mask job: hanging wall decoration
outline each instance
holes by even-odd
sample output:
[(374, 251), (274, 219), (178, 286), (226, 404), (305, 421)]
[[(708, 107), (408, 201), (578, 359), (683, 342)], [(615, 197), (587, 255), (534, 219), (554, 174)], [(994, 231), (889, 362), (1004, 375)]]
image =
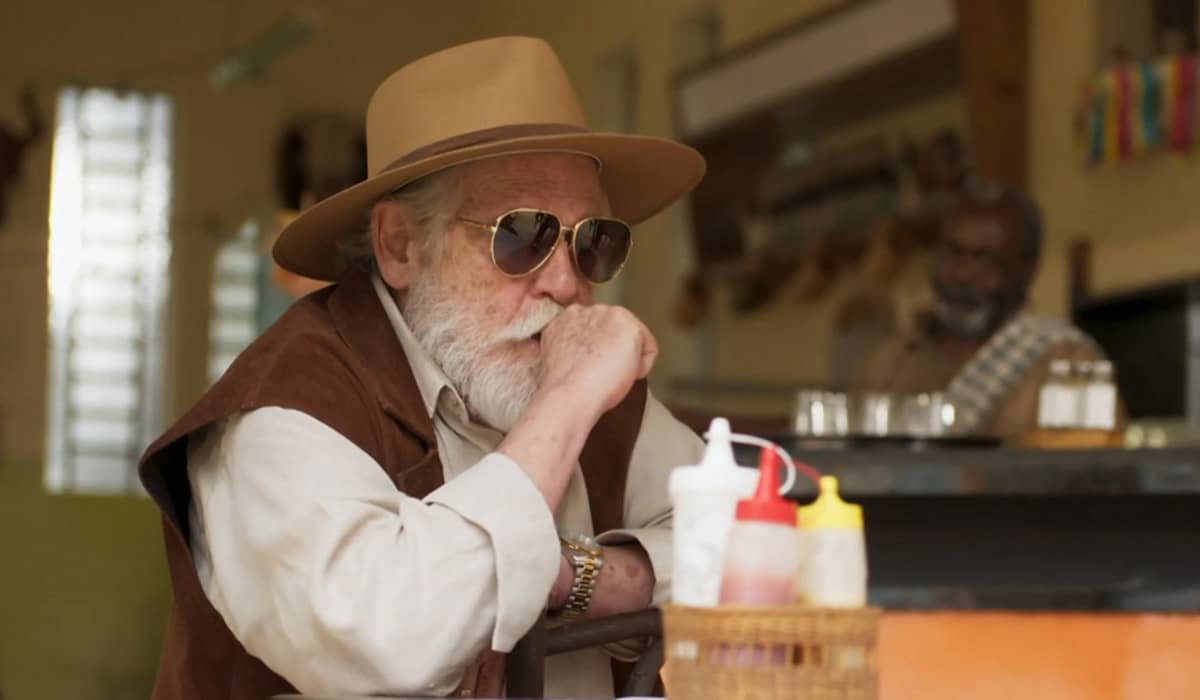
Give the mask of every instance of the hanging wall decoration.
[(1197, 55), (1177, 54), (1146, 62), (1118, 60), (1084, 85), (1077, 125), (1077, 135), (1085, 152), (1085, 164), (1092, 166), (1124, 162), (1156, 153), (1169, 152), (1182, 153), (1190, 151), (1196, 145), (1197, 113)]
[(9, 123), (0, 122), (0, 226), (3, 226), (7, 213), (7, 204), (9, 193), (19, 179), (21, 172), (22, 160), (29, 148), (39, 140), (43, 132), (43, 118), (37, 103), (35, 93), (31, 86), (27, 86), (21, 92), (20, 99), (23, 122), (20, 126)]

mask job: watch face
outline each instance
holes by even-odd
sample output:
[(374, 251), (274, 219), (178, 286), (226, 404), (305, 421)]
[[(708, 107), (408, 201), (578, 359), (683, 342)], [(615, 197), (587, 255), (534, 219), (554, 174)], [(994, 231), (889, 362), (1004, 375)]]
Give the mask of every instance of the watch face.
[(589, 535), (581, 534), (574, 534), (572, 535), (564, 536), (563, 540), (567, 543), (591, 552), (600, 552), (601, 546), (595, 538)]

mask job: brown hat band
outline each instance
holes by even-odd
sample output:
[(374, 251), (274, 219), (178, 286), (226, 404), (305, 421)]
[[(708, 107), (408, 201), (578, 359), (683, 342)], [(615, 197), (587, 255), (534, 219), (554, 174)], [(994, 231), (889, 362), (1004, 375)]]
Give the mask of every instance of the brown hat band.
[(543, 123), (545, 124), (518, 124), (499, 126), (458, 135), (429, 144), (413, 151), (390, 163), (380, 170), (378, 174), (399, 168), (432, 156), (489, 142), (520, 138), (578, 133), (588, 133), (587, 128), (568, 124)]

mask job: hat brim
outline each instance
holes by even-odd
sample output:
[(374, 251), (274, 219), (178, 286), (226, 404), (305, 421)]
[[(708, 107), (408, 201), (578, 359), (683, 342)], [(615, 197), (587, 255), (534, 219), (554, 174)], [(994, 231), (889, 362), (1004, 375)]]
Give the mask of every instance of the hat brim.
[(285, 269), (310, 278), (332, 281), (338, 277), (338, 244), (363, 231), (367, 206), (384, 194), (422, 177), (452, 166), (495, 156), (536, 152), (568, 152), (592, 156), (601, 163), (600, 178), (614, 215), (634, 225), (646, 220), (683, 196), (696, 186), (705, 172), (705, 160), (695, 149), (667, 139), (635, 135), (588, 132), (517, 138), (493, 141), (442, 153), (380, 173), (317, 203), (304, 211), (284, 228), (273, 247), (274, 259)]

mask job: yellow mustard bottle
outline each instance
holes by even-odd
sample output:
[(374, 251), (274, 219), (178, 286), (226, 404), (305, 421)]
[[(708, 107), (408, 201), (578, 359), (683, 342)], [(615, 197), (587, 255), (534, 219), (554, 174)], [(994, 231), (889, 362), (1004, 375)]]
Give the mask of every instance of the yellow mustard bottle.
[(797, 578), (797, 602), (816, 607), (861, 607), (867, 604), (867, 567), (862, 509), (860, 505), (844, 502), (838, 494), (838, 482), (836, 477), (827, 475), (819, 479), (819, 495), (812, 504), (798, 509), (798, 520), (801, 564)]

